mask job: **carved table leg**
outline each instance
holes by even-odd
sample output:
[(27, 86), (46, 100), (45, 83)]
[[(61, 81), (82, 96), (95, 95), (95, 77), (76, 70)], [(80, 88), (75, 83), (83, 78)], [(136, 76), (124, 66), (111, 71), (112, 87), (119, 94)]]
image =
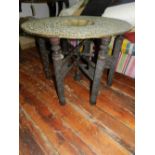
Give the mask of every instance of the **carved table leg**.
[(107, 85), (110, 86), (112, 85), (113, 75), (114, 77), (115, 67), (119, 56), (120, 50), (121, 52), (121, 47), (123, 39), (124, 38), (120, 36), (116, 38), (116, 42), (114, 48), (114, 52), (112, 58), (113, 56), (113, 64), (112, 64), (108, 74), (108, 78)]
[(96, 99), (98, 94), (100, 81), (103, 73), (103, 71), (106, 65), (106, 61), (108, 49), (108, 45), (109, 45), (111, 39), (109, 38), (103, 38), (101, 42), (100, 49), (98, 56), (97, 63), (96, 62), (96, 67), (95, 71), (94, 76), (92, 87), (91, 93), (90, 102), (92, 105), (96, 104)]
[(80, 67), (79, 69), (80, 57), (80, 47), (81, 46), (77, 47), (76, 51), (77, 55), (75, 66), (76, 66), (76, 70), (75, 73), (74, 78), (76, 81), (80, 81), (81, 76)]
[(44, 38), (37, 38), (37, 40), (40, 52), (42, 60), (45, 73), (45, 75), (47, 79), (51, 79), (52, 77), (51, 71), (49, 67), (49, 51), (46, 49), (45, 40)]
[(80, 81), (81, 77), (81, 73), (79, 67), (79, 62), (80, 58), (77, 58), (76, 66), (76, 70), (74, 78), (76, 81)]
[(50, 41), (52, 45), (52, 52), (53, 50), (52, 56), (54, 68), (55, 73), (56, 85), (58, 95), (59, 99), (61, 105), (64, 105), (65, 103), (64, 91), (63, 78), (61, 72), (62, 65), (62, 61), (64, 57), (62, 53), (61, 48), (59, 44), (60, 44), (60, 39), (58, 38), (51, 38)]

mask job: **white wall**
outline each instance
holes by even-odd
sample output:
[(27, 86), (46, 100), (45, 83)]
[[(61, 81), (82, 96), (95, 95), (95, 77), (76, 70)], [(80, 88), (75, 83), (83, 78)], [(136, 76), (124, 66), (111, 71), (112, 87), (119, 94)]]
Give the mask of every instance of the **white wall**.
[[(40, 18), (49, 17), (49, 9), (47, 4), (45, 3), (33, 3), (33, 4), (35, 11), (36, 15), (33, 17)], [(19, 17), (33, 16), (32, 15), (32, 11), (30, 5), (31, 7), (31, 3), (22, 3), (21, 8), (22, 8), (22, 12), (19, 13)], [(70, 6), (74, 5), (75, 3), (79, 1), (80, 0), (69, 0), (70, 4)]]
[(69, 0), (70, 4), (70, 6), (71, 6), (77, 3), (79, 0)]
[[(34, 8), (35, 10), (35, 14), (37, 14), (33, 17), (40, 18), (49, 17), (49, 12), (48, 5), (45, 3), (33, 3)], [(22, 3), (21, 9), (22, 7), (22, 12), (19, 13), (19, 16), (22, 17), (28, 16), (32, 16), (32, 11), (30, 5), (31, 7), (31, 3)]]

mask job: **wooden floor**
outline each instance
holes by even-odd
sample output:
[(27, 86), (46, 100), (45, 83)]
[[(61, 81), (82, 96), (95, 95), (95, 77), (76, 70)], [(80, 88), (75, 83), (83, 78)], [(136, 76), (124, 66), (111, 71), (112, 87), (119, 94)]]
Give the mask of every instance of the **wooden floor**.
[(38, 53), (35, 48), (26, 51), (22, 51), (22, 60), (20, 63), (20, 155), (127, 155), (134, 154), (135, 138), (135, 119), (134, 110), (135, 106), (134, 93), (134, 80), (116, 73), (112, 87), (108, 88), (105, 84), (105, 76), (103, 77), (96, 106), (91, 106), (89, 103), (89, 81), (86, 77), (82, 76), (82, 80), (78, 82), (73, 80), (73, 71), (66, 76), (65, 81), (65, 93), (67, 104), (64, 106), (60, 106), (57, 97), (54, 85), (53, 80), (47, 80), (44, 75), (42, 64)]

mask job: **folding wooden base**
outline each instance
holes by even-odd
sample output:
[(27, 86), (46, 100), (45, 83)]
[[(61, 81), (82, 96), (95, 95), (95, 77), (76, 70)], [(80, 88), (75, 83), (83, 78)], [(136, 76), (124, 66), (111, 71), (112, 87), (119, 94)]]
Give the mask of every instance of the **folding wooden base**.
[[(95, 63), (89, 59), (89, 58), (93, 55), (89, 53), (90, 40), (85, 40), (81, 41), (81, 43), (74, 48), (67, 51), (62, 50), (60, 44), (60, 39), (58, 38), (52, 38), (51, 37), (50, 42), (52, 46), (52, 57), (55, 75), (57, 93), (61, 105), (64, 105), (65, 103), (64, 90), (64, 86), (63, 82), (66, 75), (75, 64), (76, 67), (75, 80), (80, 80), (80, 75), (83, 71), (85, 75), (86, 75), (92, 80), (92, 84), (90, 100), (90, 104), (94, 105), (96, 102), (97, 97), (99, 89), (100, 82), (104, 69), (108, 67), (109, 71), (107, 83), (109, 86), (112, 85), (112, 81), (114, 74), (115, 68), (121, 47), (123, 38), (120, 36), (116, 38), (116, 40), (115, 45), (113, 51), (113, 55), (111, 56), (108, 55), (108, 48), (111, 38), (102, 38), (101, 41), (100, 49), (98, 53), (97, 60), (97, 62)], [(45, 50), (44, 44), (42, 39), (40, 39), (41, 44), (40, 45), (41, 53), (45, 70), (46, 77), (50, 79), (50, 73), (48, 56), (48, 52), (49, 51)], [(80, 47), (84, 45), (84, 51), (80, 53)], [(64, 54), (67, 53), (67, 55)]]

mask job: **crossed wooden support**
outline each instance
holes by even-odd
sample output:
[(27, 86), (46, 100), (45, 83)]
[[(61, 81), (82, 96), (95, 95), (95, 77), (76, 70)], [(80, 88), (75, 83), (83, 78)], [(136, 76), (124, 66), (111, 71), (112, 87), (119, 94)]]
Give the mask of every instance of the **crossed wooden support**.
[[(61, 105), (64, 105), (65, 103), (64, 90), (64, 86), (63, 82), (66, 75), (75, 64), (76, 68), (75, 80), (80, 80), (80, 75), (81, 71), (85, 73), (92, 81), (92, 85), (90, 99), (90, 104), (95, 105), (99, 89), (99, 87), (102, 75), (105, 68), (108, 68), (109, 70), (107, 82), (107, 85), (110, 86), (112, 85), (112, 80), (114, 75), (115, 69), (115, 68), (121, 47), (123, 39), (121, 35), (116, 38), (115, 45), (113, 51), (113, 55), (111, 56), (108, 55), (108, 48), (111, 38), (109, 37), (105, 38), (107, 37), (101, 39), (101, 43), (97, 58), (97, 62), (95, 63), (89, 59), (88, 58), (87, 56), (91, 57), (93, 55), (89, 53), (90, 47), (89, 49), (90, 41), (88, 40), (82, 40), (80, 44), (70, 51), (62, 50), (60, 44), (60, 39), (58, 38), (51, 38), (50, 40), (52, 53), (52, 57), (54, 69), (56, 84), (56, 88), (59, 100)], [(43, 61), (44, 68), (45, 72), (47, 78), (50, 79), (51, 75), (51, 71), (49, 67), (49, 52), (45, 48), (44, 40), (40, 38), (39, 40), (40, 44), (40, 50)], [(80, 46), (85, 44), (85, 48), (82, 54), (80, 52)], [(67, 53), (67, 56), (65, 56), (65, 53)]]

